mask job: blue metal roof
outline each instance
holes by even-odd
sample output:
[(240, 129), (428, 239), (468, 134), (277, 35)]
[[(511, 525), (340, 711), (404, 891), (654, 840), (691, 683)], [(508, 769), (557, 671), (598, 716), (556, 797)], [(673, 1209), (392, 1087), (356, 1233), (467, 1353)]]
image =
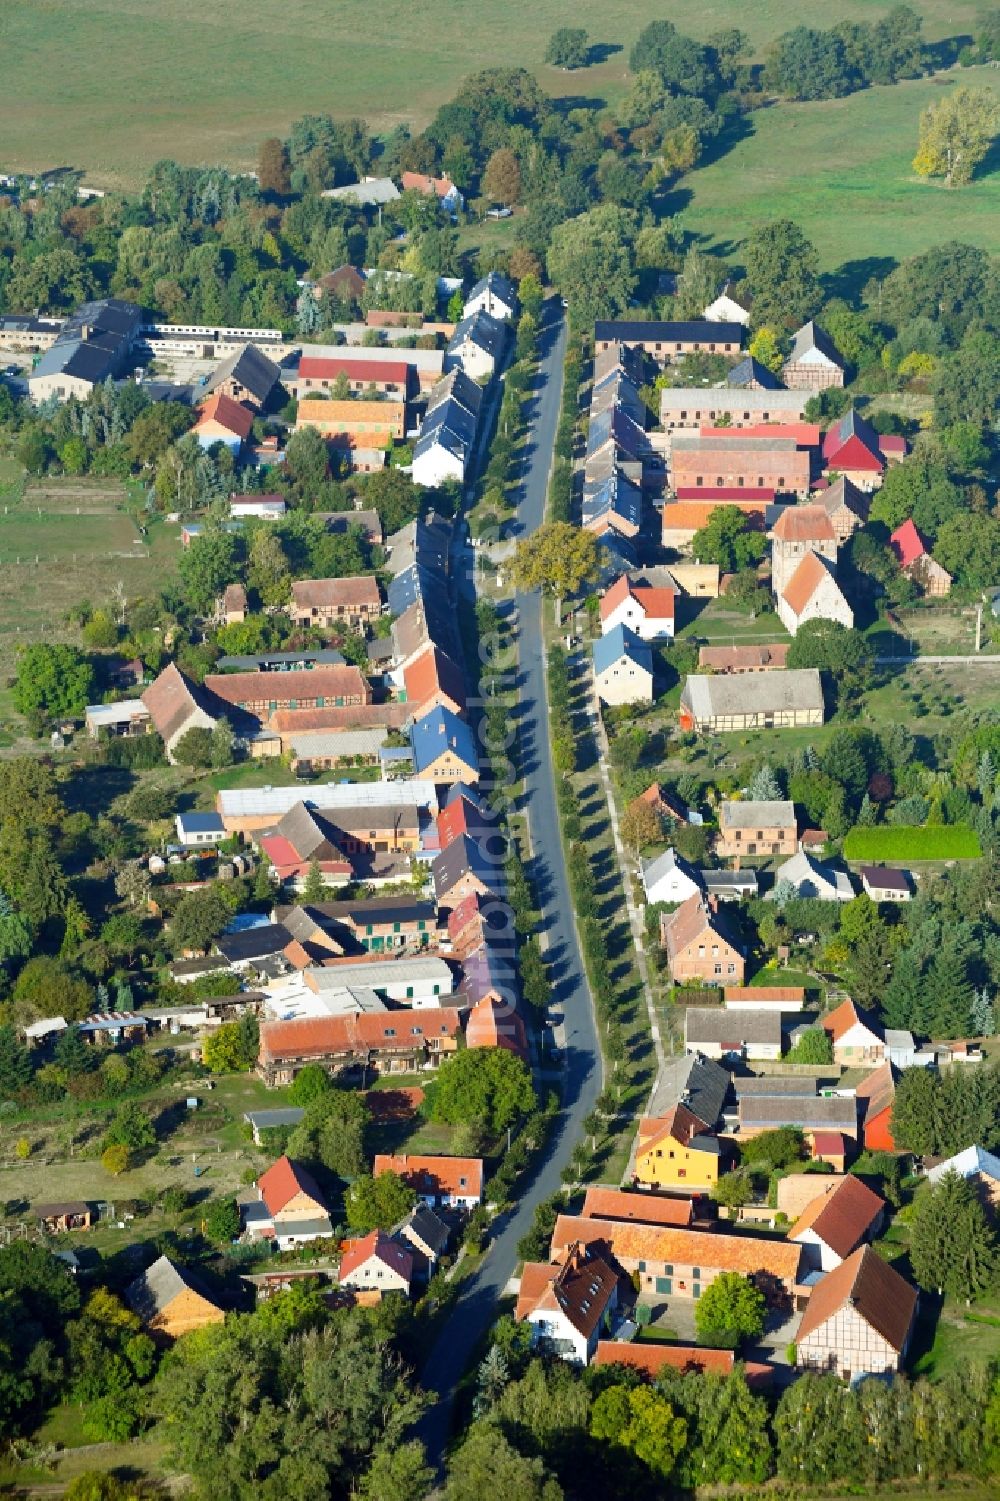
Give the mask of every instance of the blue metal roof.
[(439, 706), (413, 725), (410, 732), (415, 768), (418, 775), (431, 765), (445, 750), (450, 749), (463, 763), (471, 768), (478, 768), (478, 758), (474, 736), (468, 724), (448, 709)]
[(652, 651), (648, 643), (644, 642), (626, 626), (620, 624), (593, 643), (593, 659), (595, 672), (598, 676), (610, 668), (624, 656), (628, 656), (640, 666), (652, 673)]

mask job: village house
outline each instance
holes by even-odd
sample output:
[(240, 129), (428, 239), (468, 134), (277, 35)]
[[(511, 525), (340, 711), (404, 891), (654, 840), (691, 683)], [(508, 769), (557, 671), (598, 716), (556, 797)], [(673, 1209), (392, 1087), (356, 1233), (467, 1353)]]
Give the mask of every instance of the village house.
[(721, 1272), (736, 1272), (753, 1280), (771, 1304), (789, 1304), (795, 1293), (801, 1256), (800, 1247), (783, 1240), (591, 1219), (561, 1213), (557, 1218), (551, 1241), (551, 1257), (558, 1260), (577, 1243), (609, 1256), (630, 1276), (638, 1276), (640, 1299), (651, 1300), (668, 1297), (697, 1300)]
[(583, 1207), (580, 1212), (583, 1217), (655, 1225), (688, 1227), (694, 1218), (694, 1203), (691, 1197), (668, 1197), (645, 1191), (639, 1191), (604, 1185), (589, 1185), (586, 1190)]
[(444, 708), (457, 715), (464, 714), (466, 707), (464, 672), (456, 662), (430, 641), (421, 652), (412, 657), (402, 672), (405, 703), (411, 708), (415, 720), (420, 718), (437, 708)]
[(446, 373), (457, 366), (474, 381), (491, 378), (503, 354), (506, 342), (505, 325), (481, 310), (457, 323), (445, 353), (444, 365)]
[(874, 1239), (883, 1223), (886, 1202), (856, 1176), (847, 1175), (826, 1194), (818, 1196), (798, 1218), (788, 1232), (788, 1239), (803, 1246), (805, 1264), (827, 1273), (838, 1266), (862, 1245)]
[(717, 1060), (775, 1061), (781, 1057), (782, 1047), (781, 1013), (772, 1008), (738, 1009), (686, 1007), (684, 1033), (686, 1050)]
[(605, 476), (585, 481), (581, 505), (581, 526), (601, 538), (615, 537), (629, 539), (636, 537), (642, 525), (643, 501), (641, 486), (623, 470), (615, 468)]
[(653, 359), (661, 367), (681, 360), (691, 353), (712, 353), (735, 356), (740, 352), (744, 330), (741, 322), (713, 321), (707, 319), (684, 321), (599, 320), (595, 323), (594, 339), (595, 355), (616, 343), (640, 350)]
[(905, 444), (902, 439), (882, 438), (865, 418), (852, 406), (836, 425), (828, 430), (823, 441), (823, 469), (826, 476), (845, 476), (858, 489), (870, 492), (880, 486), (888, 462), (905, 456)]
[(455, 783), (476, 784), (480, 774), (474, 734), (467, 722), (446, 707), (435, 707), (411, 726), (410, 739), (416, 777), (426, 778), (436, 785), (449, 785)]
[(793, 802), (789, 800), (746, 800), (721, 800), (718, 810), (718, 832), (715, 843), (715, 853), (720, 858), (731, 858), (791, 855), (797, 850), (797, 820)]
[(649, 645), (625, 625), (619, 624), (592, 643), (592, 653), (595, 691), (601, 703), (611, 705), (634, 703), (652, 703), (654, 695), (653, 686), (654, 680), (652, 654)]
[(742, 983), (745, 973), (745, 960), (737, 941), (730, 935), (727, 921), (698, 894), (692, 896), (671, 914), (661, 914), (660, 931), (661, 944), (666, 948), (671, 978), (678, 984), (699, 983), (703, 984)]
[(95, 387), (123, 375), (139, 337), (144, 314), (137, 304), (116, 297), (82, 303), (63, 323), (54, 325), (34, 317), (30, 331), (35, 337), (30, 341), (45, 350), (31, 369), (27, 379), (30, 400), (36, 406), (53, 397), (63, 401), (73, 395), (83, 402)]
[(320, 276), (314, 284), (315, 295), (320, 298), (327, 296), (337, 302), (355, 307), (359, 306), (367, 285), (367, 279), (362, 270), (346, 263)]
[(31, 1212), (34, 1217), (41, 1232), (49, 1235), (78, 1232), (91, 1229), (93, 1221), (93, 1212), (91, 1207), (86, 1201), (65, 1201), (52, 1203), (42, 1203), (34, 1205)]
[(184, 848), (196, 848), (202, 846), (215, 846), (227, 837), (225, 827), (220, 816), (214, 812), (185, 812), (175, 816), (175, 825), (178, 841)]
[(914, 581), (928, 597), (936, 598), (946, 597), (950, 592), (953, 582), (952, 577), (931, 555), (911, 517), (894, 530), (889, 539), (889, 546), (902, 572)]
[(647, 901), (652, 904), (680, 904), (702, 891), (702, 883), (697, 871), (671, 847), (641, 866), (641, 876)]
[(728, 280), (720, 292), (703, 310), (703, 316), (707, 321), (739, 323), (745, 327), (749, 325), (751, 300), (744, 283), (738, 287)]
[(436, 487), (450, 479), (462, 484), (474, 447), (483, 392), (481, 387), (456, 364), (432, 389), (413, 454), (412, 476), (414, 483), (427, 487)]
[(845, 362), (831, 339), (814, 321), (808, 321), (794, 335), (791, 349), (782, 369), (782, 377), (786, 386), (791, 389), (815, 392), (835, 387), (840, 388), (845, 385)]
[(211, 1298), (196, 1271), (171, 1261), (166, 1255), (162, 1255), (125, 1289), (125, 1301), (152, 1337), (172, 1340), (200, 1328), (224, 1322), (225, 1313), (222, 1307)]
[(899, 903), (908, 902), (912, 897), (912, 883), (909, 874), (904, 870), (889, 867), (872, 865), (861, 865), (859, 870), (863, 891), (876, 903)]
[(441, 206), (453, 215), (464, 207), (464, 198), (454, 183), (445, 175), (438, 177), (411, 171), (403, 171), (400, 181), (403, 192), (412, 191), (427, 196), (436, 196)]
[(736, 677), (690, 674), (681, 693), (679, 720), (682, 729), (705, 733), (716, 733), (820, 725), (824, 723), (825, 711), (820, 674), (816, 669), (789, 670)]
[[(855, 1095), (861, 1120), (864, 1146), (871, 1151), (896, 1151), (892, 1129), (892, 1113), (895, 1096), (895, 1074), (891, 1056), (856, 1086)], [(886, 1032), (887, 1042), (893, 1036), (892, 1032)]]
[(799, 1012), (803, 1009), (805, 1002), (805, 988), (800, 986), (741, 986), (737, 987), (725, 987), (723, 991), (723, 1003), (729, 1009), (739, 1009), (765, 1007), (772, 1007), (779, 1011)]
[(623, 574), (602, 597), (600, 604), (601, 633), (607, 635), (619, 624), (626, 626), (641, 639), (648, 641), (673, 638), (675, 623), (675, 592), (668, 588), (652, 587), (632, 582), (627, 574)]
[(717, 487), (713, 485), (702, 489), (684, 489), (675, 500), (668, 500), (661, 508), (661, 543), (664, 548), (678, 552), (693, 551), (694, 540), (719, 508), (735, 508), (744, 514), (748, 529), (765, 532), (780, 513), (781, 507), (776, 504), (774, 487)]
[(359, 395), (363, 393), (378, 394), (404, 404), (410, 395), (410, 366), (402, 359), (394, 361), (370, 360), (332, 356), (314, 356), (304, 353), (300, 359), (294, 386), (296, 397), (301, 400), (316, 392), (328, 392), (333, 388), (342, 389), (345, 382), (350, 392)]
[(601, 1256), (580, 1246), (572, 1246), (558, 1263), (526, 1262), (522, 1270), (515, 1314), (515, 1322), (527, 1322), (531, 1329), (531, 1344), (579, 1366), (587, 1366), (596, 1354), (600, 1332), (608, 1329), (618, 1301), (618, 1274)]
[(454, 908), (472, 896), (501, 895), (506, 885), (501, 855), (484, 846), (483, 842), (464, 832), (453, 840), (435, 857), (431, 869), (435, 900), (439, 908)]
[(768, 895), (771, 899), (779, 886), (791, 887), (796, 898), (846, 902), (852, 900), (856, 893), (849, 874), (832, 866), (819, 862), (803, 852), (798, 852), (776, 869), (773, 888)]
[(209, 377), (204, 388), (207, 395), (220, 394), (233, 401), (245, 405), (255, 412), (263, 410), (280, 380), (280, 368), (254, 344), (246, 344), (221, 363)]
[(792, 1126), (802, 1131), (810, 1141), (819, 1132), (837, 1131), (853, 1142), (857, 1140), (859, 1130), (857, 1105), (854, 1098), (798, 1093), (790, 1084), (786, 1093), (753, 1094), (740, 1091), (738, 1095), (738, 1139), (751, 1138), (763, 1132)]
[(373, 1176), (377, 1178), (381, 1173), (391, 1172), (399, 1176), (430, 1208), (445, 1207), (472, 1210), (482, 1201), (484, 1174), (482, 1158), (439, 1155), (377, 1154), (374, 1159)]
[(341, 1257), (338, 1279), (339, 1286), (355, 1291), (400, 1292), (408, 1297), (413, 1279), (413, 1254), (383, 1231), (375, 1229), (365, 1236), (349, 1242)]
[(734, 430), (757, 424), (802, 420), (809, 393), (779, 389), (777, 381), (763, 389), (756, 384), (756, 371), (748, 368), (748, 377), (754, 384), (742, 387), (734, 386), (730, 372), (730, 382), (724, 386), (708, 387), (666, 387), (660, 391), (660, 426), (669, 433), (678, 430), (698, 430), (705, 425), (714, 425), (726, 418)]
[(741, 674), (785, 669), (789, 643), (778, 642), (764, 645), (726, 646), (700, 646), (698, 666), (709, 672), (723, 674)]
[(178, 743), (189, 730), (195, 728), (213, 729), (220, 715), (220, 709), (210, 692), (196, 685), (182, 673), (175, 663), (170, 662), (143, 692), (142, 699), (156, 732), (162, 737), (168, 762), (175, 764), (174, 752)]
[(251, 433), (253, 425), (253, 411), (220, 392), (198, 405), (198, 420), (192, 430), (194, 436), (202, 448), (209, 449), (221, 443), (236, 456)]
[(442, 851), (456, 839), (465, 834), (480, 842), (486, 840), (500, 859), (506, 848), (505, 840), (499, 828), (495, 810), (483, 806), (473, 789), (458, 783), (449, 788), (445, 805), (438, 814), (436, 822), (439, 846)]
[(509, 322), (517, 316), (519, 309), (519, 302), (513, 282), (507, 277), (496, 271), (490, 271), (474, 285), (464, 302), (463, 316), (468, 317), (482, 310), (499, 321)]
[(427, 1281), (447, 1247), (450, 1237), (449, 1226), (425, 1203), (419, 1201), (398, 1228), (397, 1238), (400, 1242), (404, 1241), (413, 1258), (415, 1276)]
[(917, 1303), (917, 1291), (871, 1248), (863, 1245), (815, 1285), (795, 1336), (797, 1365), (806, 1369), (831, 1372), (852, 1383), (868, 1376), (889, 1375), (902, 1369), (914, 1325)]
[(863, 1011), (850, 999), (846, 999), (822, 1020), (822, 1026), (831, 1039), (834, 1061), (849, 1067), (865, 1062), (880, 1063), (888, 1056), (888, 1049), (880, 1029), (876, 1030), (877, 1024), (869, 1021)]
[(370, 1069), (376, 1074), (412, 1073), (456, 1051), (461, 1030), (461, 1014), (456, 1008), (442, 1008), (401, 1015), (397, 1012), (369, 1013), (299, 1018), (286, 1021), (261, 1022), (258, 1074), (269, 1087), (282, 1087), (292, 1083), (299, 1071), (309, 1063), (320, 1063), (332, 1076), (357, 1070), (366, 1078)]
[[(634, 1181), (642, 1187), (680, 1192), (690, 1195), (708, 1193), (718, 1180), (721, 1170), (721, 1143), (705, 1123), (683, 1104), (677, 1104), (662, 1117), (640, 1119), (633, 1174)], [(663, 1216), (648, 1220), (641, 1211), (633, 1217), (643, 1223), (665, 1223)], [(586, 1217), (602, 1217), (596, 1208), (590, 1215)], [(678, 1220), (671, 1218), (668, 1223), (677, 1224)], [(607, 1218), (622, 1218), (620, 1213)]]
[(281, 1251), (334, 1234), (328, 1207), (311, 1175), (301, 1164), (283, 1155), (256, 1181), (260, 1206), (246, 1206), (244, 1216), (248, 1231), (256, 1237), (276, 1240)]
[[(434, 904), (429, 901), (401, 896), (386, 896), (351, 900), (313, 903), (307, 910), (330, 932), (358, 949), (377, 954), (408, 948), (421, 949), (436, 941), (437, 923)], [(283, 919), (283, 909), (279, 909), (278, 916)]]
[(277, 710), (339, 708), (372, 704), (372, 690), (361, 670), (351, 663), (338, 666), (314, 667), (306, 671), (286, 672), (263, 671), (207, 674), (204, 686), (214, 699), (263, 721)]
[(364, 632), (378, 620), (383, 608), (377, 580), (372, 576), (297, 580), (292, 583), (288, 612), (293, 624), (301, 628), (315, 627), (328, 630), (347, 625), (354, 631)]
[(296, 431), (312, 427), (337, 448), (384, 449), (404, 439), (406, 431), (406, 403), (387, 399), (353, 399), (345, 400), (312, 398), (299, 401), (296, 414)]
[[(779, 377), (754, 356), (747, 354), (728, 370), (724, 384), (726, 388), (763, 392), (785, 392)], [(800, 404), (798, 416), (802, 416), (808, 398), (797, 393), (792, 393)], [(769, 420), (762, 414), (761, 420)]]
[(839, 544), (848, 540), (857, 528), (868, 521), (871, 495), (857, 486), (845, 475), (840, 475), (836, 480), (816, 492), (813, 501), (824, 509), (832, 524)]
[(926, 1173), (929, 1183), (936, 1187), (948, 1173), (956, 1173), (975, 1187), (984, 1203), (994, 1214), (1000, 1212), (1000, 1157), (977, 1145), (973, 1145), (937, 1163)]
[(678, 433), (671, 442), (671, 487), (680, 499), (683, 492), (708, 489), (741, 491), (745, 489), (803, 496), (809, 493), (811, 478), (811, 454), (808, 448), (800, 446), (794, 437), (750, 437), (738, 430), (716, 430), (710, 435)]

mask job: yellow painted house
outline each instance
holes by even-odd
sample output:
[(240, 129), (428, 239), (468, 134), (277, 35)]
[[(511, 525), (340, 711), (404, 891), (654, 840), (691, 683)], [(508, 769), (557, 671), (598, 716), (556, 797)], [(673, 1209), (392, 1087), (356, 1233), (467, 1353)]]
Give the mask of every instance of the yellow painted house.
[(718, 1180), (720, 1169), (720, 1144), (705, 1123), (683, 1105), (679, 1104), (662, 1117), (646, 1118), (640, 1121), (634, 1176), (636, 1182), (644, 1186), (676, 1190), (693, 1194), (707, 1192)]

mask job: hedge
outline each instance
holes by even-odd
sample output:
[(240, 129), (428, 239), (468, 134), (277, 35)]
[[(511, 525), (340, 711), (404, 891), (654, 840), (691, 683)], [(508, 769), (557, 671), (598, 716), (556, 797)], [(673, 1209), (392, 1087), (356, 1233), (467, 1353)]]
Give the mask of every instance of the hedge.
[(923, 827), (901, 826), (856, 827), (847, 834), (844, 844), (844, 857), (851, 861), (935, 861), (979, 858), (982, 853), (979, 837), (971, 828), (961, 825), (936, 825)]

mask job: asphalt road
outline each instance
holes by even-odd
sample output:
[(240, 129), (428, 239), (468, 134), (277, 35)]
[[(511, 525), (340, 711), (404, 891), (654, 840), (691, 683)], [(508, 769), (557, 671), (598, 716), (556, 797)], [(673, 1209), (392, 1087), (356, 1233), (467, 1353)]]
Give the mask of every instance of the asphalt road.
[[(518, 743), (526, 790), (523, 808), (527, 815), (534, 858), (533, 872), (542, 905), (543, 943), (553, 979), (555, 1009), (563, 1014), (565, 1038), (561, 1115), (545, 1158), (512, 1210), (494, 1222), (488, 1251), (476, 1272), (463, 1282), (459, 1297), (419, 1376), (424, 1389), (436, 1399), (419, 1428), (431, 1462), (440, 1465), (450, 1434), (452, 1395), (485, 1332), (495, 1320), (497, 1302), (516, 1268), (518, 1242), (531, 1227), (535, 1206), (562, 1187), (561, 1174), (583, 1134), (582, 1122), (593, 1109), (602, 1086), (600, 1054), (593, 1007), (580, 956), (563, 858), (550, 753), (539, 594), (517, 596), (520, 654)], [(559, 414), (562, 364), (566, 345), (565, 323), (557, 304), (549, 301), (540, 339), (540, 361), (518, 509), (520, 531), (532, 532), (542, 521)]]

